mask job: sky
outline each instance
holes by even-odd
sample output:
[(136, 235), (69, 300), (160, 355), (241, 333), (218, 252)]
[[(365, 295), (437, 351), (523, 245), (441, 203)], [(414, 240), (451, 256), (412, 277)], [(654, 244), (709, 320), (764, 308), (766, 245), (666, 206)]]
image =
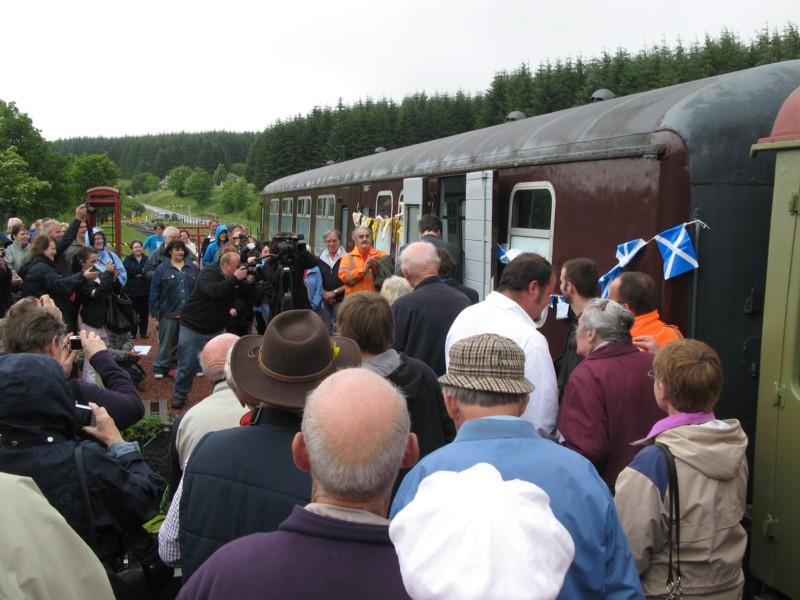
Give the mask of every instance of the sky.
[(335, 106), (340, 97), (346, 105), (367, 97), (401, 99), (414, 92), (479, 92), (487, 89), (495, 72), (567, 57), (588, 59), (620, 47), (633, 51), (662, 42), (687, 44), (727, 28), (747, 41), (764, 27), (781, 29), (788, 23), (800, 24), (800, 5), (797, 0), (728, 1), (706, 0), (678, 0), (654, 5), (640, 0), (563, 0), (559, 2), (508, 0), (404, 0), (395, 2), (346, 0), (266, 2), (235, 0), (221, 2), (173, 0), (93, 0), (53, 1), (28, 0), (5, 3), (0, 14), (0, 98), (27, 113), (47, 140), (83, 136), (114, 136), (183, 131), (261, 131), (276, 120), (306, 113), (315, 106)]

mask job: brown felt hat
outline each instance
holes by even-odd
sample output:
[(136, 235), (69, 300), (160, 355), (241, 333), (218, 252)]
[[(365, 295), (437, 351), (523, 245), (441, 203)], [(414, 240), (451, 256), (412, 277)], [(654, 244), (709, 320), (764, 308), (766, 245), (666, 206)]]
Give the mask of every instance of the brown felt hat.
[(524, 374), (525, 356), (521, 348), (511, 339), (494, 334), (481, 334), (457, 341), (450, 349), (447, 373), (439, 378), (439, 382), (444, 385), (472, 390), (508, 394), (521, 394), (533, 392), (534, 387)]
[(226, 365), (226, 378), (229, 385), (239, 399), (251, 406), (263, 404), (294, 411), (301, 412), (305, 404), (307, 394), (329, 375), (342, 368), (355, 367), (361, 365), (361, 354), (357, 343), (352, 339), (340, 337), (330, 337), (322, 319), (310, 310), (289, 310), (279, 314), (271, 320), (263, 336), (251, 335), (241, 337), (232, 347)]

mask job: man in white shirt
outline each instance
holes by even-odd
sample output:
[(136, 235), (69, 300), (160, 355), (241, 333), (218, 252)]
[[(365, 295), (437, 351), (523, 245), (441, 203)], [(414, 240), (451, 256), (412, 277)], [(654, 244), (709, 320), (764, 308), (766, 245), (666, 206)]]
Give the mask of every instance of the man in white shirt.
[(555, 372), (547, 340), (537, 329), (536, 323), (548, 306), (550, 294), (555, 290), (556, 280), (551, 264), (541, 256), (531, 253), (523, 253), (505, 267), (497, 290), (488, 295), (484, 301), (464, 309), (455, 320), (448, 333), (445, 346), (446, 360), (449, 366), (450, 347), (459, 340), (479, 334), (492, 333), (507, 337), (517, 343), (525, 353), (525, 377), (535, 386), (530, 401), (521, 417), (533, 423), (540, 435), (551, 438), (555, 436), (558, 407), (558, 392)]

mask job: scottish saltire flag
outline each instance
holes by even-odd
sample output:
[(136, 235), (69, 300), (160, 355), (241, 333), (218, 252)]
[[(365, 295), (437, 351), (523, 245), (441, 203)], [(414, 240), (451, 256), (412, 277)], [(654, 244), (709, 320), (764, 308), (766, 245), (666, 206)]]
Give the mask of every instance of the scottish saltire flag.
[(634, 257), (640, 249), (644, 247), (646, 243), (643, 239), (639, 238), (617, 245), (616, 257), (620, 267), (624, 268)]
[(699, 267), (698, 259), (685, 224), (684, 223), (657, 234), (654, 238), (657, 244), (663, 259), (664, 279), (667, 280)]
[(609, 297), (609, 292), (610, 284), (614, 279), (620, 275), (622, 268), (619, 264), (617, 264), (605, 274), (599, 278), (598, 283), (600, 290), (600, 297), (605, 299)]
[(508, 264), (510, 261), (507, 255), (507, 250), (502, 244), (498, 244), (498, 260), (503, 264)]

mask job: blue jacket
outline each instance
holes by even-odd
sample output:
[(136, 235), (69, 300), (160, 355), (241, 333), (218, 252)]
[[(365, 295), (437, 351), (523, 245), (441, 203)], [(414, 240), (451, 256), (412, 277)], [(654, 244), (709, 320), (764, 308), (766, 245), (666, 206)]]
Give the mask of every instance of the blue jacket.
[(219, 262), (219, 252), (221, 249), (220, 241), (219, 241), (221, 233), (228, 231), (227, 225), (221, 224), (217, 228), (214, 241), (210, 243), (202, 259), (203, 266), (207, 266)]
[(143, 247), (147, 254), (151, 253), (159, 247), (164, 241), (163, 235), (152, 234), (147, 237), (143, 243)]
[(168, 317), (178, 317), (184, 305), (191, 294), (199, 275), (199, 269), (192, 263), (186, 263), (181, 271), (174, 267), (170, 261), (165, 261), (155, 269), (150, 285), (149, 300), (149, 311), (155, 318)]
[(575, 452), (540, 437), (531, 423), (518, 418), (508, 417), (491, 417), (464, 422), (454, 442), (435, 451), (420, 461), (404, 478), (392, 505), (390, 516), (394, 516), (413, 499), (420, 483), (427, 475), (441, 470), (462, 471), (482, 461), (494, 465), (506, 480), (518, 479), (539, 485), (549, 496), (552, 512), (569, 532), (575, 545), (575, 557), (565, 579), (559, 598), (564, 600), (602, 598), (618, 600), (644, 598), (636, 567), (609, 490), (590, 462)]
[[(112, 250), (108, 247), (105, 234), (102, 230), (95, 228), (92, 234), (92, 238), (98, 234), (102, 234), (104, 242), (103, 249), (98, 252), (98, 256), (97, 267), (101, 272), (105, 272), (107, 262), (112, 261), (117, 269), (117, 280), (121, 286), (125, 286), (127, 282), (127, 273), (122, 261)], [(87, 231), (87, 241), (88, 245), (93, 245), (89, 239)]]
[(312, 310), (321, 314), (322, 310), (322, 300), (323, 286), (322, 275), (319, 267), (313, 267), (306, 272), (305, 283), (308, 293), (309, 300)]

